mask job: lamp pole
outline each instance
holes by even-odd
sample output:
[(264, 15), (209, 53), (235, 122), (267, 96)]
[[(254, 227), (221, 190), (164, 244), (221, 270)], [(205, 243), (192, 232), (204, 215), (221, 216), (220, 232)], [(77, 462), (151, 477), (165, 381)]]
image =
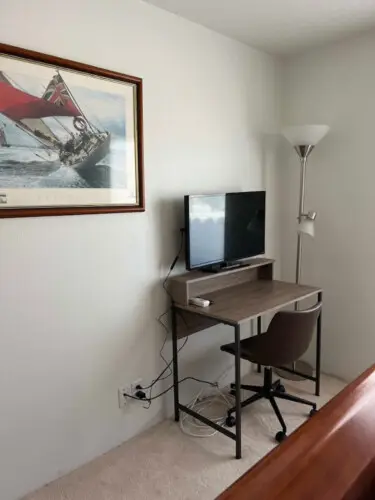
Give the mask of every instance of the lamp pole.
[[(293, 147), (299, 156), (301, 166), (300, 177), (299, 207), (298, 214), (298, 223), (301, 224), (304, 215), (305, 189), (306, 182), (307, 160), (314, 147), (313, 145), (301, 145)], [(297, 233), (297, 246), (296, 269), (296, 283), (299, 284), (301, 276), (302, 254), (302, 235), (299, 230)], [(307, 363), (299, 360), (297, 367), (297, 362), (293, 362), (293, 370), (299, 369), (299, 371), (308, 375), (312, 375), (313, 371), (311, 366)], [(299, 304), (296, 302), (294, 306), (295, 310), (298, 310)], [(303, 378), (297, 376), (297, 380), (303, 380)]]
[[(294, 147), (300, 159), (301, 168), (300, 177), (299, 209), (298, 214), (298, 222), (301, 224), (304, 213), (305, 191), (306, 177), (307, 161), (308, 157), (314, 148), (314, 145), (300, 145)], [(296, 284), (300, 283), (301, 272), (302, 254), (302, 236), (300, 232), (298, 232), (297, 241), (297, 248), (296, 271)], [(297, 303), (296, 308), (297, 310)]]
[[(300, 184), (299, 197), (298, 220), (299, 225), (306, 215), (304, 211), (307, 163), (307, 161), (309, 156), (314, 148), (313, 144), (309, 144), (305, 145), (295, 145), (294, 148), (298, 155), (300, 160)], [(295, 280), (298, 285), (300, 283), (302, 259), (302, 235), (300, 231), (297, 232), (297, 245), (296, 268)], [(310, 376), (313, 374), (313, 370), (310, 364), (304, 361), (300, 360), (299, 361), (292, 363), (292, 369)], [(298, 375), (292, 375), (289, 373), (282, 370), (276, 370), (279, 375), (287, 379), (300, 380), (304, 379)], [(298, 311), (298, 303), (295, 303), (294, 308)]]
[[(313, 225), (317, 213), (312, 211), (304, 213), (305, 192), (307, 161), (309, 156), (317, 143), (328, 133), (329, 129), (328, 125), (301, 125), (299, 126), (293, 126), (285, 127), (282, 132), (284, 136), (294, 148), (299, 157), (301, 169), (300, 174), (300, 186), (299, 199), (298, 218), (299, 228), (297, 238), (297, 247), (296, 270), (295, 278), (297, 285), (300, 281), (301, 276), (302, 254), (302, 230), (311, 236), (314, 234)], [(292, 364), (293, 370), (305, 374), (312, 375), (313, 371), (312, 367), (307, 363), (299, 359), (297, 362)], [(281, 368), (275, 371), (281, 376), (288, 379), (299, 380), (304, 379), (298, 375), (283, 371)], [(307, 232), (306, 223), (308, 222), (311, 229)], [(299, 306), (295, 303), (295, 310)]]

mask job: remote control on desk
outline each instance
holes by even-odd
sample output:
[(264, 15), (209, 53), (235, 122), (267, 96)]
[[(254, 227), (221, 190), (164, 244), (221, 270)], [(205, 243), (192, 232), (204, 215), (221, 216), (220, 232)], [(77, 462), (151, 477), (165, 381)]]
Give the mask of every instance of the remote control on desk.
[(206, 299), (198, 298), (192, 298), (189, 300), (189, 304), (192, 305), (194, 305), (200, 307), (207, 307), (210, 305), (210, 301)]

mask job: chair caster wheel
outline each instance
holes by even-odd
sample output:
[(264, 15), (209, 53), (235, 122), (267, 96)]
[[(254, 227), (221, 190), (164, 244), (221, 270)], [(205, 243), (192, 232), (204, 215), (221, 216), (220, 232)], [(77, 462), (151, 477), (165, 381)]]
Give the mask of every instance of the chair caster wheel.
[(311, 409), (311, 410), (309, 414), (310, 417), (314, 416), (318, 411), (316, 408), (315, 408)]
[(229, 392), (229, 394), (235, 396), (236, 394), (236, 390), (235, 389), (231, 389)]
[(281, 431), (280, 431), (276, 434), (275, 438), (278, 443), (281, 443), (287, 436), (285, 432)]
[(228, 416), (227, 417), (225, 423), (227, 427), (234, 427), (236, 423), (236, 421), (235, 417), (234, 417), (230, 415)]
[(281, 393), (285, 393), (286, 391), (285, 386), (281, 384), (278, 385), (276, 390)]

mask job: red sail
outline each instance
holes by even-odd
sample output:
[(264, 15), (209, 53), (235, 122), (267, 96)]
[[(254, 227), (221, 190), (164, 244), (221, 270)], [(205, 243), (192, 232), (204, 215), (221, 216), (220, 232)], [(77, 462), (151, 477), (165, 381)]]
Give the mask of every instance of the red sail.
[(39, 118), (55, 116), (78, 116), (81, 114), (77, 108), (68, 108), (54, 104), (44, 99), (33, 96), (15, 88), (0, 80), (0, 112), (12, 120), (19, 121), (25, 118)]

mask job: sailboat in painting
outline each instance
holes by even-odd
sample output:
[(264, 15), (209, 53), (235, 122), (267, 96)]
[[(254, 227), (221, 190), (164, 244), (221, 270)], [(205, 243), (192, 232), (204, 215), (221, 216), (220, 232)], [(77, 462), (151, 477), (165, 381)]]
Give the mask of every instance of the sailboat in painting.
[[(32, 95), (21, 88), (4, 72), (0, 71), (0, 148), (19, 148), (20, 144), (13, 144), (7, 132), (7, 122), (1, 118), (2, 114), (15, 125), (19, 131), (33, 138), (36, 142), (34, 154), (38, 157), (47, 160), (54, 153), (63, 166), (73, 169), (84, 177), (87, 170), (93, 167), (109, 154), (111, 138), (110, 131), (103, 129), (99, 129), (97, 125), (88, 120), (59, 71), (52, 78), (42, 95), (38, 96)], [(64, 131), (64, 140), (52, 130), (45, 119), (53, 118)], [(60, 120), (63, 117), (69, 117), (69, 122)], [(26, 146), (30, 150), (32, 146)]]

